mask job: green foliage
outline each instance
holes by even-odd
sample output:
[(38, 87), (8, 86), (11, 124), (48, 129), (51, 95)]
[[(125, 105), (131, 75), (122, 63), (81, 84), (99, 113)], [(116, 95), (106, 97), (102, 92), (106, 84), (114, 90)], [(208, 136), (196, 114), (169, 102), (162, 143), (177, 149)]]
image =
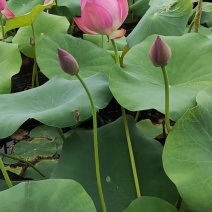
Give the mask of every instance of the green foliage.
[[(67, 33), (69, 25), (69, 24), (68, 20), (64, 17), (57, 16), (49, 14), (43, 12), (38, 16), (33, 25), (35, 39), (36, 47), (39, 42), (42, 39), (46, 36), (50, 35), (55, 32), (62, 33)], [(33, 47), (30, 43), (30, 37), (33, 37), (32, 27), (31, 26), (27, 26), (25, 27), (21, 27), (18, 31), (16, 35), (14, 37), (12, 41), (13, 43), (17, 43), (19, 46), (20, 51), (24, 54), (29, 57), (34, 58), (34, 52)]]
[[(99, 141), (100, 165), (103, 190), (108, 211), (123, 211), (136, 197), (135, 190), (128, 151), (123, 122), (122, 117), (116, 121), (98, 129)], [(162, 145), (154, 140), (146, 137), (135, 127), (133, 118), (129, 117), (128, 121), (132, 140), (138, 174), (142, 195), (155, 196), (163, 199), (174, 204), (178, 198), (178, 194), (175, 187), (165, 174), (162, 165), (161, 156), (162, 158)], [(69, 136), (64, 144), (60, 159), (57, 166), (52, 174), (52, 178), (74, 179), (82, 185), (91, 197), (95, 203), (97, 210), (101, 210), (96, 182), (94, 161), (93, 142), (93, 136), (92, 131), (77, 130)]]
[(7, 20), (5, 27), (5, 33), (9, 31), (10, 30), (21, 27), (28, 26), (32, 25), (38, 16), (42, 11), (46, 9), (50, 6), (56, 5), (55, 0), (51, 0), (48, 4), (43, 5), (39, 5), (39, 4), (34, 7), (30, 12), (23, 15), (17, 16), (16, 16), (13, 18)]
[(144, 211), (153, 212), (159, 211), (168, 212), (177, 212), (177, 210), (174, 206), (167, 202), (161, 199), (155, 197), (151, 197), (143, 196), (133, 201), (126, 210), (122, 211), (125, 212), (136, 212), (146, 210)]
[[(89, 42), (78, 38), (75, 38), (69, 35), (65, 35), (61, 33), (55, 33), (44, 38), (38, 43), (37, 54), (37, 58), (38, 64), (44, 74), (49, 78), (54, 77), (52, 76), (58, 75), (64, 78), (71, 79), (76, 79), (76, 78), (64, 72), (61, 68), (58, 59), (57, 48), (61, 48), (67, 51), (73, 55), (76, 59), (79, 65), (80, 69), (80, 74), (83, 78), (91, 76), (99, 72), (103, 72), (108, 75), (110, 71), (114, 65), (114, 62), (110, 55), (104, 50)], [(46, 62), (46, 55), (48, 55), (48, 62)]]
[(141, 42), (150, 35), (157, 34), (169, 36), (178, 36), (183, 35), (192, 7), (192, 5), (191, 0), (177, 0), (173, 1), (171, 0), (168, 0), (164, 1), (159, 1), (157, 4), (155, 3), (150, 7), (140, 21), (127, 38), (127, 42), (130, 47), (135, 46), (135, 45), (140, 43)]
[(81, 212), (85, 211), (90, 212), (95, 212), (96, 210), (94, 205), (91, 199), (85, 191), (80, 184), (72, 180), (64, 179), (58, 179), (56, 180), (50, 179), (46, 180), (31, 182), (24, 182), (19, 184), (15, 186), (10, 189), (0, 192), (0, 210), (3, 212), (9, 211), (14, 212), (18, 210), (24, 212), (30, 211), (34, 212), (41, 211), (53, 211), (51, 212), (62, 211), (66, 212), (70, 211)]
[(0, 42), (0, 51), (2, 52), (0, 55), (0, 92), (1, 94), (6, 93), (10, 93), (11, 89), (11, 77), (19, 72), (21, 67), (22, 61), (20, 53), (17, 44), (12, 44), (8, 43)]
[(199, 92), (197, 96), (197, 106), (187, 111), (181, 119), (176, 124), (168, 136), (163, 155), (163, 162), (166, 173), (176, 185), (183, 199), (190, 208), (195, 211), (210, 211), (212, 207), (211, 199), (212, 195), (212, 185), (211, 176), (212, 172), (210, 164), (212, 160), (211, 150), (212, 152), (212, 132), (211, 134), (212, 111), (211, 107), (212, 103), (212, 96), (211, 98), (212, 87), (211, 86)]
[[(171, 48), (172, 52), (172, 57), (167, 67), (167, 72), (170, 85), (170, 115), (171, 119), (176, 121), (185, 113), (188, 108), (193, 108), (196, 104), (196, 94), (205, 87), (211, 84), (212, 78), (212, 72), (210, 71), (212, 68), (211, 58), (212, 50), (212, 44), (211, 40), (202, 35), (196, 34), (186, 34), (180, 37), (166, 36), (168, 37), (162, 37), (168, 44)], [(109, 82), (110, 88), (114, 96), (121, 105), (131, 111), (137, 111), (152, 108), (164, 113), (164, 82), (162, 72), (160, 67), (154, 67), (149, 58), (149, 50), (156, 36), (150, 36), (140, 44), (131, 49), (125, 56), (123, 70), (116, 65), (111, 72)], [(192, 50), (193, 51), (188, 47), (192, 46)], [(201, 51), (201, 57), (199, 54)]]
[[(91, 117), (91, 107), (87, 95), (79, 81), (72, 81), (64, 79), (58, 77), (54, 77), (44, 85), (34, 89), (18, 93), (6, 95), (0, 95), (0, 100), (2, 103), (0, 106), (0, 111), (1, 115), (0, 123), (2, 126), (0, 130), (0, 137), (3, 138), (9, 136), (14, 132), (28, 119), (33, 118), (47, 125), (57, 127), (66, 127), (75, 125)], [(111, 94), (108, 87), (108, 83), (106, 75), (102, 73), (99, 73), (85, 80), (85, 81), (93, 96), (95, 105), (97, 109), (103, 108), (107, 105), (111, 98)], [(16, 101), (16, 105), (12, 103)], [(12, 116), (12, 119), (8, 118)]]

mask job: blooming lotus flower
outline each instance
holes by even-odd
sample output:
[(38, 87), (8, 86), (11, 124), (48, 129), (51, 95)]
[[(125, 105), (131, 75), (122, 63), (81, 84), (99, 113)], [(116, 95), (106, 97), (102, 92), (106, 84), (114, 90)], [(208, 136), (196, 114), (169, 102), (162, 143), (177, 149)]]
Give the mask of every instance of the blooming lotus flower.
[(79, 71), (79, 66), (76, 60), (70, 53), (63, 49), (59, 48), (58, 49), (58, 56), (60, 65), (64, 72), (65, 72), (71, 75), (76, 75)]
[(118, 30), (118, 29), (122, 24), (126, 18), (128, 14), (128, 4), (127, 0), (81, 0), (81, 17), (75, 17), (74, 20), (78, 26), (84, 33), (91, 34), (100, 34), (109, 36), (110, 39), (118, 38), (124, 36), (126, 32), (126, 30), (122, 29)]
[(171, 50), (169, 46), (159, 37), (161, 36), (157, 36), (157, 37), (154, 42), (150, 50), (149, 55), (150, 58), (153, 64), (154, 65), (158, 67), (159, 66), (166, 66), (171, 57)]
[(0, 12), (7, 18), (13, 18), (15, 16), (13, 12), (8, 8), (6, 6), (6, 0), (0, 0)]

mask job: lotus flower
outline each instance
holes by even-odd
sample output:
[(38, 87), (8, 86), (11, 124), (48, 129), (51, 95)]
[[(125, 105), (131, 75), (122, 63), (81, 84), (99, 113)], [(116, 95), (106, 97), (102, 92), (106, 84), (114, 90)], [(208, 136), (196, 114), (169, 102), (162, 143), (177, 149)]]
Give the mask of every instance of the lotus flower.
[(154, 65), (158, 67), (159, 66), (166, 66), (171, 57), (171, 50), (169, 46), (159, 37), (161, 36), (157, 36), (157, 37), (154, 42), (150, 50), (149, 55), (151, 60), (153, 64)]
[(71, 75), (76, 75), (79, 71), (79, 66), (76, 60), (70, 53), (63, 49), (59, 48), (58, 49), (58, 56), (60, 65), (64, 72), (65, 72)]
[(7, 8), (6, 4), (6, 0), (0, 0), (0, 12), (7, 18), (13, 18), (15, 16), (13, 12), (8, 8)]
[(126, 30), (122, 29), (118, 30), (118, 29), (122, 24), (126, 18), (128, 14), (128, 4), (127, 0), (81, 0), (81, 17), (75, 17), (74, 20), (78, 26), (84, 33), (91, 34), (99, 34), (106, 35), (111, 39), (113, 39), (121, 37), (125, 35), (126, 31)]

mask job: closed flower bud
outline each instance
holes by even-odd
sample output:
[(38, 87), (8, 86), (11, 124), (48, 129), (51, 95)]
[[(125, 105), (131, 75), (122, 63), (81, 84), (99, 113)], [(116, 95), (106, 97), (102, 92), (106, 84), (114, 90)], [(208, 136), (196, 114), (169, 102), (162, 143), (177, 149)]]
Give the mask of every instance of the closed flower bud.
[(153, 64), (154, 65), (158, 67), (161, 66), (166, 66), (171, 57), (171, 50), (169, 46), (159, 37), (161, 36), (157, 36), (157, 37), (154, 42), (150, 50), (149, 55), (150, 58)]
[(76, 75), (79, 71), (79, 66), (75, 58), (68, 52), (63, 49), (59, 48), (58, 49), (58, 56), (60, 65), (64, 72), (65, 72), (71, 75)]

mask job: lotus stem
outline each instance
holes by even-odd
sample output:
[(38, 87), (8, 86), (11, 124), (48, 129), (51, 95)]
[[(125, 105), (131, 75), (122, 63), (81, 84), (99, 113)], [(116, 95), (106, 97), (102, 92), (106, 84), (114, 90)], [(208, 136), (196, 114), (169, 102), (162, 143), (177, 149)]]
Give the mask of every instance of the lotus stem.
[(93, 100), (92, 96), (88, 88), (79, 74), (78, 72), (76, 75), (76, 76), (79, 80), (84, 88), (89, 98), (91, 104), (93, 119), (93, 126), (94, 144), (94, 149), (95, 165), (96, 173), (97, 183), (100, 199), (101, 204), (102, 208), (102, 211), (105, 212), (107, 211), (105, 202), (102, 188), (100, 172), (99, 158), (98, 143), (97, 126), (97, 120), (96, 109)]
[(13, 187), (12, 183), (9, 177), (6, 169), (1, 158), (0, 159), (0, 168), (4, 177), (5, 180), (9, 188)]
[(165, 121), (167, 132), (169, 133), (171, 129), (170, 123), (169, 112), (169, 82), (166, 70), (166, 67), (165, 66), (161, 66), (162, 71), (164, 80), (165, 88)]

